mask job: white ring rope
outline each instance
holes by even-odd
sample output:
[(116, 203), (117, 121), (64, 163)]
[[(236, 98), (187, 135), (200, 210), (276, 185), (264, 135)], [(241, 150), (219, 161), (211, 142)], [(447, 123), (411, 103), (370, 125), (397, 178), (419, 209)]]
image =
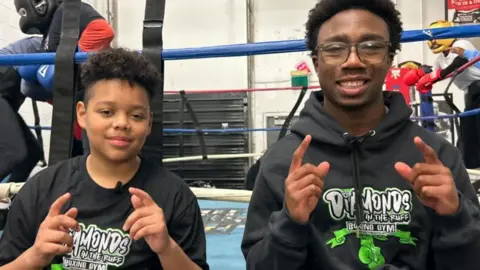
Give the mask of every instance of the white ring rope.
[(480, 176), (480, 170), (472, 169), (467, 169), (467, 171), (470, 175), (479, 176)]
[[(225, 159), (244, 158), (263, 156), (263, 153), (245, 153), (243, 154), (221, 154), (207, 155), (207, 160), (214, 159)], [(197, 155), (199, 156), (178, 157), (172, 158), (166, 158), (162, 160), (164, 163), (177, 162), (182, 161), (186, 161), (203, 160), (203, 156), (201, 155)]]
[[(232, 202), (240, 202), (249, 203), (252, 193), (252, 191), (245, 190), (229, 189), (205, 188), (191, 187), (191, 189), (199, 200), (210, 200)], [(25, 183), (0, 183), (0, 200), (10, 199), (13, 195), (17, 194), (24, 184)], [(480, 176), (480, 170), (466, 169), (470, 175)]]
[[(242, 202), (249, 203), (252, 191), (244, 190), (226, 189), (206, 188), (191, 187), (191, 189), (198, 199), (203, 200), (214, 200), (219, 201), (238, 202)], [(0, 183), (0, 200), (5, 200), (10, 198), (14, 195), (17, 194), (25, 183)]]

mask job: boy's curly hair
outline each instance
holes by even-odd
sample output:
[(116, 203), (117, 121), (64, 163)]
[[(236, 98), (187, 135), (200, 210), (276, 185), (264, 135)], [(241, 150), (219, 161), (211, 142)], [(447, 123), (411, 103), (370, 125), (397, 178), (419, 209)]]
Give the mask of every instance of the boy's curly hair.
[(87, 101), (89, 98), (88, 92), (91, 86), (97, 82), (102, 80), (117, 79), (128, 81), (131, 85), (136, 84), (146, 89), (150, 101), (154, 97), (156, 88), (161, 81), (160, 74), (154, 65), (138, 52), (122, 48), (111, 48), (96, 53), (89, 57), (86, 62), (81, 65), (81, 82), (85, 88), (84, 100)]
[(332, 17), (345, 10), (357, 8), (366, 10), (382, 18), (387, 24), (391, 43), (390, 52), (395, 53), (396, 51), (401, 49), (400, 41), (403, 30), (399, 12), (395, 7), (394, 3), (390, 0), (320, 0), (309, 12), (308, 19), (306, 26), (306, 41), (307, 47), (312, 53), (316, 51), (319, 30), (324, 23)]

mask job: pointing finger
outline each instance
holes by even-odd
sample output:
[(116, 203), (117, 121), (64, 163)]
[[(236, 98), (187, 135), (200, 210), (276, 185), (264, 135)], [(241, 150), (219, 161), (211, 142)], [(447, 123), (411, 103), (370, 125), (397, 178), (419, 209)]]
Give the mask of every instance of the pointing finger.
[(132, 204), (135, 210), (136, 209), (137, 209), (143, 206), (143, 204), (140, 198), (135, 195), (132, 195), (131, 200)]
[(412, 169), (406, 164), (402, 162), (398, 162), (394, 164), (396, 170), (400, 175), (401, 176), (411, 184), (414, 185), (415, 175)]
[(305, 153), (308, 148), (311, 141), (311, 136), (307, 135), (299, 146), (294, 153), (293, 156), (289, 172), (289, 174), (293, 173), (296, 170), (302, 166), (302, 164), (303, 158)]
[(320, 163), (317, 167), (316, 171), (316, 175), (322, 179), (324, 179), (326, 176), (330, 168), (330, 164), (329, 163), (325, 161), (325, 162)]
[(147, 206), (153, 204), (154, 204), (153, 200), (150, 195), (146, 192), (140, 189), (131, 187), (129, 190), (130, 194), (137, 196), (141, 201), (143, 205)]
[(442, 164), (440, 160), (438, 158), (434, 150), (428, 145), (419, 137), (415, 137), (414, 140), (414, 142), (417, 148), (422, 152), (426, 163), (431, 164)]
[[(75, 208), (71, 208), (64, 214), (67, 216), (71, 218), (76, 220), (78, 213), (78, 209), (74, 207)], [(80, 231), (80, 227), (78, 225), (76, 229), (77, 232)]]
[(62, 214), (61, 213), (62, 208), (69, 199), (70, 199), (71, 195), (70, 193), (66, 193), (60, 197), (52, 204), (48, 213), (48, 216), (51, 217), (58, 215)]

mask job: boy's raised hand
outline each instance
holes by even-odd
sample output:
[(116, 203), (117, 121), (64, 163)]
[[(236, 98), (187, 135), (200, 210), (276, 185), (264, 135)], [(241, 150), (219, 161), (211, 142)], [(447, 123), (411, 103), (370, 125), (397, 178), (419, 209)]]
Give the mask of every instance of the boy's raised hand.
[(456, 213), (460, 206), (459, 196), (452, 173), (448, 167), (444, 166), (433, 149), (428, 145), (419, 137), (415, 137), (414, 142), (419, 151), (424, 155), (424, 162), (415, 164), (413, 168), (402, 162), (398, 162), (394, 165), (397, 172), (412, 185), (413, 190), (417, 195), (421, 203), (430, 208), (440, 215), (452, 215)]
[(46, 217), (39, 227), (39, 229), (34, 244), (27, 252), (28, 256), (26, 256), (29, 265), (33, 268), (42, 268), (48, 266), (56, 255), (67, 254), (72, 251), (73, 239), (69, 232), (69, 230), (79, 231), (80, 229), (76, 219), (78, 212), (78, 208), (71, 208), (64, 214), (60, 213), (62, 208), (71, 197), (71, 196), (68, 192), (60, 197), (52, 204)]
[(169, 248), (173, 240), (170, 238), (165, 221), (163, 211), (153, 200), (149, 194), (142, 190), (135, 188), (129, 188), (129, 192), (132, 194), (131, 200), (134, 210), (127, 219), (123, 227), (123, 231), (129, 231), (130, 237), (135, 240), (138, 240), (144, 238), (146, 242), (152, 250), (154, 252), (158, 255), (160, 255)]
[(310, 135), (307, 135), (294, 153), (291, 164), (288, 176), (285, 182), (285, 203), (290, 217), (296, 222), (302, 224), (307, 223), (313, 211), (314, 211), (323, 192), (324, 180), (330, 168), (330, 164), (327, 162), (323, 162), (318, 165), (308, 164), (310, 163), (303, 164), (303, 159), (312, 139)]

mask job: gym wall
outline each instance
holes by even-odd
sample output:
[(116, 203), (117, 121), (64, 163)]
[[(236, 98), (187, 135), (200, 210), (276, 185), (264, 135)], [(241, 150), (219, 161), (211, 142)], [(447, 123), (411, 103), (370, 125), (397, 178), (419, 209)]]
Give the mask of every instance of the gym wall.
[[(299, 39), (304, 38), (308, 10), (314, 6), (317, 0), (269, 0), (247, 1), (218, 0), (200, 1), (178, 0), (167, 1), (164, 36), (165, 48), (180, 48), (232, 44), (236, 43)], [(165, 89), (220, 89), (258, 87), (279, 87), (290, 86), (290, 73), (298, 62), (306, 61), (313, 68), (307, 52), (255, 56), (250, 70), (252, 75), (248, 77), (249, 66), (246, 57), (224, 58), (172, 61), (166, 62)], [(276, 91), (272, 92), (254, 92), (249, 102), (252, 128), (265, 128), (267, 117), (287, 115), (298, 96), (298, 91)], [(117, 45), (133, 48), (141, 48), (141, 34), (142, 18), (146, 1), (128, 0), (117, 1), (117, 6), (114, 12), (116, 16)], [(404, 29), (411, 30), (426, 28), (433, 21), (446, 18), (443, 1), (435, 0), (395, 0), (403, 18)], [(403, 49), (396, 58), (398, 62), (413, 60), (432, 65), (435, 58), (423, 41), (413, 43), (403, 43)], [(267, 144), (267, 132), (251, 132), (252, 144), (251, 152), (262, 152)], [(459, 108), (463, 110), (463, 94), (452, 85), (451, 91)], [(446, 83), (437, 83), (433, 92), (443, 93)], [(319, 85), (317, 80), (313, 74), (310, 79), (310, 85)], [(247, 6), (252, 12), (253, 18), (247, 22)]]
[(9, 44), (11, 42), (21, 38), (25, 35), (19, 30), (18, 23), (19, 16), (16, 11), (14, 5), (14, 0), (0, 0), (0, 46), (4, 46)]

